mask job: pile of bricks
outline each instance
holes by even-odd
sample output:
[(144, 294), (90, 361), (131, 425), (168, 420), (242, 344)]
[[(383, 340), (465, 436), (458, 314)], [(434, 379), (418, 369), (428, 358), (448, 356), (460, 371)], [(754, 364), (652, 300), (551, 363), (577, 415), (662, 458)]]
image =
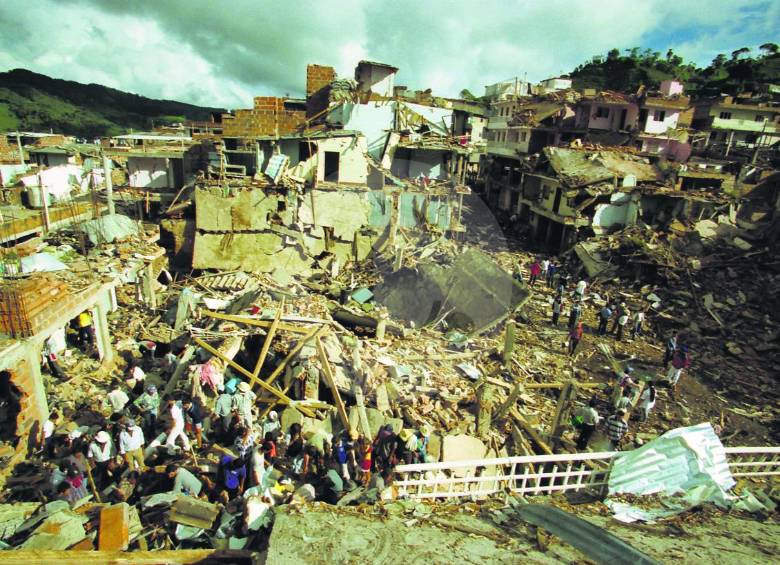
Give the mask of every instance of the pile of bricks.
[(264, 135), (287, 134), (295, 132), (297, 128), (305, 119), (305, 112), (297, 110), (286, 110), (285, 105), (285, 99), (278, 97), (254, 97), (254, 109), (236, 109), (233, 114), (223, 114), (223, 135), (230, 137), (259, 136)]
[(69, 295), (69, 290), (66, 284), (50, 275), (40, 274), (24, 279), (6, 279), (0, 286), (0, 331), (15, 338), (21, 338), (30, 337), (47, 326), (51, 321), (56, 310), (55, 305), (59, 306), (66, 302)]

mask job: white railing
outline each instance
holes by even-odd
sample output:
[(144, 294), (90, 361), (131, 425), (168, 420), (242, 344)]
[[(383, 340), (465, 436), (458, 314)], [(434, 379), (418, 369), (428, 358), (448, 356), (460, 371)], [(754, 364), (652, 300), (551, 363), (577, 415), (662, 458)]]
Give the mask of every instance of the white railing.
[(748, 477), (757, 478), (773, 476), (780, 476), (780, 447), (726, 447), (725, 450), (730, 471), (734, 477)]
[[(455, 498), (481, 498), (500, 492), (509, 492), (522, 495), (537, 495), (599, 488), (607, 485), (611, 460), (619, 452), (598, 452), (536, 456), (522, 456), (488, 459), (429, 463), (397, 466), (395, 484), (401, 497), (420, 499)], [(758, 479), (780, 474), (780, 447), (732, 447), (725, 450), (733, 477), (750, 477)]]

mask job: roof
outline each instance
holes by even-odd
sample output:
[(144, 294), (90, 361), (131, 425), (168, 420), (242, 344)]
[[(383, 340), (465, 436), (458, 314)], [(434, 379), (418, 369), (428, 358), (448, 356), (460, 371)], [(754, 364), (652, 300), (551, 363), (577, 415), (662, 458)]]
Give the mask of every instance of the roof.
[(363, 136), (362, 132), (354, 130), (346, 130), (340, 129), (338, 130), (310, 130), (299, 133), (293, 133), (276, 136), (272, 135), (256, 136), (222, 136), (226, 138), (245, 138), (254, 139), (260, 141), (287, 140), (303, 139), (310, 140), (346, 137), (358, 137)]
[(60, 134), (37, 132), (10, 131), (3, 134), (9, 136), (16, 136), (18, 135), (22, 137), (40, 137), (38, 138), (57, 136), (62, 135)]
[(385, 68), (392, 70), (396, 72), (399, 70), (397, 67), (384, 63), (365, 60), (358, 61), (358, 67), (363, 66), (371, 66)]
[(581, 150), (552, 147), (545, 147), (544, 153), (557, 176), (565, 183), (571, 187), (577, 187), (617, 178), (624, 178), (630, 175), (634, 176), (638, 182), (648, 181), (653, 182), (662, 180), (661, 172), (646, 159), (625, 152), (605, 150)]
[(64, 144), (47, 146), (27, 146), (25, 149), (32, 154), (42, 153), (70, 155), (81, 154), (95, 155), (100, 152), (101, 148), (99, 145), (91, 144), (68, 143)]
[(548, 118), (557, 114), (564, 110), (566, 106), (565, 102), (561, 101), (540, 101), (520, 105), (511, 121), (511, 125), (515, 125), (515, 122), (525, 125), (536, 125)]
[(605, 90), (607, 91), (601, 91), (594, 94), (587, 94), (583, 96), (583, 101), (592, 101), (611, 104), (629, 104), (634, 102), (634, 96), (632, 95), (617, 91)]
[(190, 141), (193, 139), (189, 136), (179, 136), (163, 135), (152, 133), (135, 133), (131, 134), (126, 134), (115, 136), (112, 138), (114, 139), (143, 140), (172, 141)]
[(664, 97), (653, 97), (649, 96), (643, 101), (643, 106), (666, 108), (683, 110), (689, 107), (690, 103), (690, 99), (686, 96)]

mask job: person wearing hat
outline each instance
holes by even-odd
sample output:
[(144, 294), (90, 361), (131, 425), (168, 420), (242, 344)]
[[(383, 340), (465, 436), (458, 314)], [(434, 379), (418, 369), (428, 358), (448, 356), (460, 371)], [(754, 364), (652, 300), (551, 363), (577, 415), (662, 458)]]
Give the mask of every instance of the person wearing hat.
[(423, 463), (428, 462), (429, 456), (428, 458), (427, 449), (432, 429), (429, 424), (423, 424), (419, 429), (417, 449), (417, 461)]
[(96, 472), (95, 482), (103, 483), (109, 476), (109, 464), (115, 455), (114, 445), (108, 432), (101, 430), (95, 436), (93, 441), (89, 444), (87, 454), (88, 458), (94, 465)]
[(415, 463), (417, 453), (418, 439), (412, 430), (404, 428), (399, 432), (397, 441), (396, 454), (400, 462), (407, 464), (411, 464)]
[(262, 437), (265, 438), (270, 433), (274, 442), (276, 441), (281, 433), (281, 428), (277, 411), (271, 410), (262, 425)]
[(153, 434), (155, 428), (160, 406), (160, 399), (156, 385), (148, 385), (143, 393), (133, 403), (136, 408), (139, 412), (143, 423), (143, 428), (147, 434)]
[(243, 381), (238, 384), (238, 389), (236, 393), (233, 397), (232, 409), (237, 413), (239, 420), (239, 424), (245, 427), (252, 428), (253, 424), (253, 418), (252, 409), (255, 403), (256, 397), (249, 384)]
[(145, 441), (143, 430), (131, 419), (123, 423), (122, 430), (119, 435), (119, 450), (131, 472), (134, 468), (134, 463), (141, 472), (146, 470), (145, 460), (144, 459), (143, 448)]
[(623, 302), (617, 319), (617, 328), (616, 341), (622, 341), (623, 335), (626, 327), (629, 321), (631, 313), (629, 308)]
[(687, 345), (681, 345), (679, 349), (675, 352), (671, 362), (671, 366), (667, 374), (667, 378), (675, 394), (677, 390), (677, 385), (683, 370), (690, 367), (691, 363), (691, 359)]

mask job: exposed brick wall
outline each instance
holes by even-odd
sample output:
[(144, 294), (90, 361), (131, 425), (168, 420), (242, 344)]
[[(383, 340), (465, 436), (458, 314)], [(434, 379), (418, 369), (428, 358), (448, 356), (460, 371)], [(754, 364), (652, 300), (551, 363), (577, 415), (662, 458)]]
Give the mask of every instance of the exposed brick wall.
[(61, 135), (53, 135), (39, 138), (34, 145), (37, 147), (48, 147), (53, 146), (60, 145), (66, 142), (65, 136)]
[(311, 64), (307, 66), (306, 95), (307, 99), (313, 94), (331, 83), (336, 77), (336, 73), (333, 67)]
[(273, 97), (255, 97), (253, 109), (236, 109), (233, 114), (223, 114), (223, 136), (234, 137), (282, 134), (293, 133), (305, 118), (305, 111), (285, 110), (285, 98)]

